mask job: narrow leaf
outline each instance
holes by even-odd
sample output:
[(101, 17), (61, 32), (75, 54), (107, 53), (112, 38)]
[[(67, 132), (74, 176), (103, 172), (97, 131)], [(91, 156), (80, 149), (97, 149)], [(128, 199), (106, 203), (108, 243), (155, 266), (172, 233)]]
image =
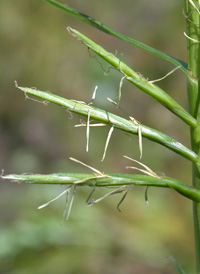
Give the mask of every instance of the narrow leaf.
[(185, 272), (178, 263), (175, 258), (171, 257), (171, 259), (177, 269), (180, 274), (187, 274)]
[(197, 122), (195, 118), (194, 118), (182, 107), (162, 89), (150, 82), (141, 75), (137, 73), (126, 64), (111, 53), (108, 52), (99, 45), (94, 42), (84, 35), (77, 31), (73, 29), (68, 27), (68, 31), (75, 37), (84, 42), (88, 48), (92, 49), (96, 54), (100, 56), (118, 70), (125, 76), (127, 80), (158, 101), (177, 116), (189, 125), (193, 127), (197, 127)]
[(145, 44), (134, 39), (124, 35), (115, 30), (99, 21), (93, 18), (74, 9), (65, 4), (63, 4), (57, 1), (53, 0), (44, 0), (44, 1), (73, 16), (90, 25), (95, 28), (99, 29), (101, 31), (125, 41), (135, 46), (136, 47), (146, 51), (147, 52), (163, 59), (167, 61), (168, 61), (176, 66), (180, 66), (180, 68), (183, 72), (187, 74), (187, 76), (191, 78), (191, 76), (188, 70), (187, 69), (187, 63), (184, 62), (170, 56)]
[[(83, 103), (71, 100), (66, 99), (57, 95), (47, 92), (41, 91), (34, 89), (23, 87), (17, 87), (24, 92), (28, 99), (27, 94), (35, 96), (42, 99), (46, 102), (51, 102), (60, 106), (63, 108), (75, 113), (80, 114), (87, 117), (89, 111), (91, 118), (104, 123), (112, 126), (116, 128), (132, 134), (138, 135), (138, 125), (129, 120), (126, 119), (106, 111)], [(177, 141), (161, 132), (141, 124), (140, 124), (142, 136), (155, 142), (159, 143), (164, 146), (175, 152), (192, 161), (196, 163), (198, 162), (198, 156), (194, 152), (187, 148)]]
[[(73, 184), (79, 186), (104, 187), (112, 187), (129, 186), (133, 185), (138, 186), (149, 186), (171, 188), (177, 192), (191, 200), (196, 202), (200, 202), (200, 191), (180, 181), (173, 178), (167, 177), (155, 177), (146, 175), (134, 174), (123, 174), (125, 173), (114, 174), (110, 173), (103, 177), (99, 178), (94, 176), (94, 174), (78, 173), (68, 173), (64, 174), (55, 174), (43, 175), (35, 174), (37, 175), (23, 174), (19, 175), (15, 174), (6, 175), (2, 175), (1, 178), (4, 179), (20, 183), (23, 182), (33, 184), (52, 184), (71, 185)], [(77, 181), (83, 181), (79, 184), (76, 184)]]

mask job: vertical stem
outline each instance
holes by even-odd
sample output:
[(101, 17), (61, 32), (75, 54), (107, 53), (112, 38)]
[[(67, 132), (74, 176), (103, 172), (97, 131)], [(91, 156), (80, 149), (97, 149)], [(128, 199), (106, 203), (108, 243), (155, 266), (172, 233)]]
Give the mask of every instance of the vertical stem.
[[(195, 246), (196, 268), (196, 272), (199, 273), (200, 273), (200, 203), (193, 202), (193, 214), (194, 228)], [(198, 187), (199, 187), (199, 173), (197, 169), (193, 165), (193, 186)]]
[[(186, 33), (189, 38), (187, 38), (188, 65), (188, 69), (191, 71), (192, 77), (188, 79), (188, 91), (189, 107), (190, 113), (194, 118), (198, 118), (198, 113), (200, 97), (200, 83), (199, 79), (200, 73), (200, 37), (200, 12), (199, 14), (200, 6), (198, 0), (185, 0), (186, 12)], [(200, 204), (193, 202), (193, 208), (194, 230), (195, 244), (196, 266), (196, 273), (200, 273)], [(198, 125), (196, 129), (191, 129), (191, 143), (193, 151), (200, 155), (200, 140), (199, 135), (200, 121), (198, 121)], [(193, 164), (193, 170), (192, 168), (193, 178), (193, 186), (198, 189), (200, 189), (200, 174), (195, 164)]]

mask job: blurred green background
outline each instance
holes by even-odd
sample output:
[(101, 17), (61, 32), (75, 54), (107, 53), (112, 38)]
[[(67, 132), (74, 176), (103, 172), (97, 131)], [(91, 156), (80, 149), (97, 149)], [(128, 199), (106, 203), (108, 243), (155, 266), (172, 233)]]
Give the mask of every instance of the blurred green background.
[[(47, 106), (25, 99), (24, 95), (14, 87), (14, 79), (22, 86), (34, 87), (72, 99), (90, 102), (94, 87), (98, 86), (95, 105), (123, 116), (105, 98), (109, 97), (115, 99), (118, 93), (121, 74), (111, 68), (107, 77), (96, 59), (91, 57), (86, 47), (67, 33), (66, 27), (70, 26), (82, 32), (111, 52), (115, 53), (137, 71), (152, 80), (162, 77), (171, 70), (173, 66), (125, 43), (98, 31), (50, 6), (45, 2), (37, 0), (0, 0), (0, 9), (0, 167), (7, 173), (21, 173), (88, 172), (88, 170), (70, 161), (70, 156), (78, 159), (104, 172), (127, 172), (125, 166), (130, 164), (121, 156), (126, 155), (139, 160), (138, 138), (115, 130), (109, 145), (105, 161), (101, 162), (105, 142), (109, 128), (91, 128), (90, 149), (87, 154), (85, 150), (86, 141), (84, 128), (73, 128), (82, 118), (74, 114), (71, 120), (69, 113), (51, 104)], [(59, 186), (19, 185), (1, 180), (0, 217), (0, 273), (26, 274), (37, 273), (47, 274), (78, 273), (98, 274), (103, 273), (113, 274), (118, 273), (177, 273), (169, 256), (173, 256), (191, 274), (193, 270), (194, 256), (192, 217), (192, 203), (171, 190), (153, 188), (149, 189), (149, 207), (147, 208), (144, 199), (144, 189), (134, 187), (121, 206), (122, 213), (117, 212), (116, 206), (121, 196), (111, 197), (92, 207), (88, 208), (85, 202), (90, 192), (90, 188), (78, 189), (69, 221), (60, 225), (65, 204), (64, 197), (41, 211), (37, 210), (38, 206), (50, 200), (63, 191), (64, 187)], [(107, 24), (121, 32), (180, 59), (186, 60), (186, 40), (183, 35), (185, 24), (182, 10), (184, 1), (158, 1), (104, 0), (100, 1), (88, 0), (68, 0), (67, 4)], [(154, 100), (124, 80), (122, 91), (121, 106), (140, 122), (162, 131), (189, 146), (189, 128), (181, 121)], [(143, 157), (142, 162), (149, 166), (156, 172), (161, 172), (190, 184), (190, 163), (164, 148), (147, 140), (143, 140)], [(164, 89), (187, 108), (186, 77), (179, 70), (172, 75), (157, 84)], [(99, 189), (95, 193), (95, 198), (104, 195), (108, 190)], [(106, 71), (110, 66), (98, 58)]]

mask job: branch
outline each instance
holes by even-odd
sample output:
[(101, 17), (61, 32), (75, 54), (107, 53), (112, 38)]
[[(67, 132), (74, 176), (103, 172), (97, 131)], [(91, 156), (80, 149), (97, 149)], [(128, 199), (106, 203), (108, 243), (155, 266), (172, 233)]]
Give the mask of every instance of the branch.
[(70, 173), (62, 174), (38, 175), (29, 175), (25, 174), (19, 175), (14, 174), (2, 176), (0, 178), (20, 183), (23, 182), (31, 184), (48, 184), (71, 185), (81, 186), (112, 187), (129, 186), (133, 185), (138, 186), (145, 186), (162, 187), (174, 189), (175, 191), (191, 200), (196, 202), (200, 202), (200, 191), (178, 180), (168, 177), (155, 177), (146, 175), (132, 174), (108, 174), (100, 177), (98, 174), (95, 177), (94, 174), (86, 174), (76, 173), (78, 174)]
[(91, 49), (118, 70), (125, 76), (127, 80), (158, 101), (177, 116), (189, 125), (193, 127), (197, 127), (197, 120), (193, 117), (171, 97), (163, 90), (149, 81), (139, 74), (133, 70), (127, 65), (111, 53), (108, 52), (100, 46), (79, 32), (73, 29), (68, 27), (69, 33), (79, 40), (83, 41), (84, 44)]
[(192, 78), (188, 70), (187, 69), (187, 63), (184, 62), (170, 56), (145, 44), (134, 39), (124, 35), (115, 30), (99, 21), (72, 8), (67, 5), (62, 4), (57, 1), (53, 0), (44, 0), (44, 1), (69, 14), (90, 25), (95, 28), (99, 29), (101, 31), (125, 41), (135, 46), (136, 47), (141, 49), (149, 53), (165, 60), (175, 65), (176, 66), (180, 66), (180, 69), (190, 78)]
[(84, 116), (88, 116), (88, 112), (90, 113), (90, 117), (96, 120), (104, 123), (126, 132), (138, 135), (138, 127), (140, 127), (140, 132), (142, 136), (150, 140), (158, 143), (162, 145), (179, 154), (185, 158), (190, 160), (195, 163), (199, 162), (198, 161), (198, 156), (194, 152), (187, 148), (177, 141), (161, 132), (141, 124), (139, 125), (133, 121), (126, 119), (106, 111), (80, 102), (71, 100), (55, 95), (51, 93), (24, 87), (18, 87), (16, 83), (17, 87), (25, 93), (25, 96), (30, 99), (27, 94), (33, 95), (44, 100), (44, 103), (51, 102), (60, 106), (63, 108), (75, 113), (80, 114)]

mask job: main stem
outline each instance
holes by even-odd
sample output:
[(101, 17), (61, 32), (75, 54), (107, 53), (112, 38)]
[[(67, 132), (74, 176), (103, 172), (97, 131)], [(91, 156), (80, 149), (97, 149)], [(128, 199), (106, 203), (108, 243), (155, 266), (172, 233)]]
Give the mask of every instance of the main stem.
[[(186, 33), (188, 36), (187, 41), (188, 63), (188, 68), (194, 78), (188, 79), (188, 89), (189, 107), (190, 113), (193, 117), (198, 119), (198, 125), (196, 129), (191, 129), (191, 143), (193, 151), (200, 157), (200, 122), (198, 118), (199, 103), (200, 97), (200, 83), (199, 79), (200, 73), (200, 12), (199, 14), (200, 6), (197, 0), (185, 0), (186, 6)], [(200, 273), (200, 203), (193, 202), (193, 211), (195, 243), (196, 267), (196, 273)], [(193, 164), (192, 172), (193, 180), (193, 186), (198, 189), (200, 189), (200, 173), (195, 164)]]

